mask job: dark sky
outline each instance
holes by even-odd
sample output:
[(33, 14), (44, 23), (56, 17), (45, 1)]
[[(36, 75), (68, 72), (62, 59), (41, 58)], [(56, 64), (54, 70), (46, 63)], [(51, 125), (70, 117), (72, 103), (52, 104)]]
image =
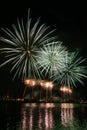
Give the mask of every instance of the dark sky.
[[(51, 25), (52, 27), (57, 29), (57, 33), (59, 40), (63, 41), (65, 45), (70, 47), (73, 48), (80, 48), (80, 49), (85, 57), (87, 57), (87, 22), (87, 15), (86, 10), (87, 10), (85, 6), (81, 4), (80, 5), (78, 4), (73, 6), (72, 3), (71, 4), (66, 6), (66, 5), (62, 4), (64, 5), (57, 4), (59, 5), (56, 7), (52, 6), (44, 7), (39, 6), (39, 7), (32, 6), (31, 9), (31, 15), (32, 19), (36, 20), (38, 17), (42, 17), (41, 18), (42, 23), (46, 23), (47, 25)], [(10, 28), (11, 24), (15, 24), (17, 19), (18, 18), (22, 18), (25, 20), (27, 17), (27, 12), (30, 7), (21, 5), (19, 6), (14, 5), (8, 6), (4, 6), (0, 5), (0, 28), (3, 27), (3, 28), (6, 27)], [(0, 77), (1, 81), (0, 83), (2, 86), (2, 82), (5, 81), (8, 85), (9, 83), (11, 79), (11, 76), (8, 74), (9, 72), (3, 69), (3, 71), (0, 70)], [(8, 82), (8, 80), (6, 81), (6, 80), (8, 76), (10, 80)], [(6, 86), (10, 87), (9, 86), (9, 85)]]
[[(87, 48), (87, 17), (86, 8), (80, 4), (80, 6), (72, 6), (72, 4), (68, 6), (65, 5), (61, 6), (61, 5), (57, 7), (38, 7), (37, 6), (31, 7), (31, 17), (36, 20), (37, 18), (41, 16), (41, 20), (47, 24), (52, 26), (53, 27), (57, 29), (59, 40), (61, 40), (65, 42), (68, 45), (72, 47)], [(17, 18), (24, 18), (24, 20), (27, 16), (27, 11), (29, 7), (27, 6), (1, 6), (0, 9), (0, 27), (10, 27), (11, 24), (15, 24)]]

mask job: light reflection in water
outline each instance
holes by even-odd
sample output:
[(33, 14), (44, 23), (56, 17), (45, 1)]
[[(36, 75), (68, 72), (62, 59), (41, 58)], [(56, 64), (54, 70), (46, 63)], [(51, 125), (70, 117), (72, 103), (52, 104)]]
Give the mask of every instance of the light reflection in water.
[(62, 126), (63, 124), (66, 128), (69, 124), (69, 123), (73, 121), (73, 104), (71, 103), (62, 103), (61, 106), (61, 120)]
[(28, 104), (24, 104), (24, 106), (22, 108), (22, 130), (32, 130), (33, 126), (33, 108), (37, 105), (33, 103), (30, 104), (26, 103)]
[(38, 125), (40, 130), (42, 130), (44, 127), (44, 130), (51, 130), (51, 129), (53, 126), (53, 116), (52, 109), (54, 106), (54, 104), (52, 103), (41, 103), (39, 107), (39, 116)]
[(87, 104), (63, 104), (65, 103), (61, 104), (57, 103), (53, 104), (43, 103), (42, 104), (26, 103), (16, 104), (12, 103), (0, 103), (0, 121), (1, 119), (0, 126), (0, 130), (87, 130)]
[(37, 115), (34, 115), (35, 110), (36, 109), (37, 109), (36, 105), (32, 103), (33, 104), (24, 104), (22, 108), (22, 130), (26, 130), (24, 129), (29, 130), (33, 130), (35, 127), (35, 121), (34, 121), (36, 117), (34, 116), (37, 116), (38, 117), (37, 122), (39, 130), (44, 130), (42, 129), (47, 130), (51, 130), (51, 129), (53, 126), (53, 119), (52, 108), (55, 106), (51, 103), (45, 103), (47, 104), (44, 103), (43, 105), (43, 103), (39, 105), (38, 109), (38, 113), (35, 113)]
[[(27, 102), (27, 104), (23, 104), (22, 111), (21, 110), (22, 114), (22, 130), (33, 130), (38, 127), (39, 130), (50, 130), (52, 129), (54, 124), (53, 125), (54, 120), (53, 109), (55, 107), (53, 103), (42, 103), (37, 106), (35, 103), (28, 104)], [(69, 126), (69, 123), (72, 122), (73, 122), (73, 104), (69, 103), (62, 103), (60, 107), (61, 111), (61, 124), (65, 127)], [(58, 111), (57, 111), (58, 113), (60, 112)], [(57, 110), (59, 110), (58, 108)], [(58, 121), (57, 122), (58, 124)]]
[(47, 109), (46, 107), (45, 109), (44, 122), (43, 121), (45, 128), (45, 130), (50, 130), (53, 126), (53, 121), (52, 108)]

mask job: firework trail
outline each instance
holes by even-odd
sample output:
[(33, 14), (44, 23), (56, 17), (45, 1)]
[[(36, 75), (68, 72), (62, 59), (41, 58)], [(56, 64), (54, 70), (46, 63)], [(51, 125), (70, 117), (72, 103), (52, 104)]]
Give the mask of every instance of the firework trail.
[(0, 53), (3, 54), (4, 54), (4, 59), (3, 63), (1, 63), (0, 67), (1, 67), (7, 64), (11, 65), (11, 72), (14, 71), (15, 71), (14, 78), (17, 76), (22, 78), (27, 77), (31, 78), (40, 77), (40, 74), (38, 70), (37, 63), (37, 57), (39, 57), (39, 48), (45, 44), (46, 44), (50, 41), (52, 41), (56, 38), (55, 37), (51, 35), (53, 34), (54, 30), (50, 30), (50, 26), (46, 26), (45, 24), (41, 24), (40, 26), (40, 19), (37, 19), (36, 23), (33, 26), (32, 23), (32, 19), (30, 17), (30, 9), (28, 12), (28, 16), (26, 24), (25, 25), (23, 19), (21, 20), (17, 19), (17, 25), (12, 25), (12, 29), (11, 30), (7, 28), (6, 29), (2, 29), (4, 32), (4, 36), (2, 36), (1, 35), (0, 40), (3, 44), (3, 45), (0, 50)]

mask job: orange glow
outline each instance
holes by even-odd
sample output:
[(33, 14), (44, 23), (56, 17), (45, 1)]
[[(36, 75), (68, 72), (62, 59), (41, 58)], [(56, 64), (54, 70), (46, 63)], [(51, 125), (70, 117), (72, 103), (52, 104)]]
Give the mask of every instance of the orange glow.
[(29, 79), (25, 79), (24, 81), (25, 85), (29, 85), (30, 84), (30, 80)]
[(40, 80), (39, 83), (41, 87), (44, 87), (45, 81), (46, 80)]
[(66, 86), (63, 87), (62, 88), (61, 86), (60, 91), (70, 93), (72, 93), (72, 89), (71, 89)]
[(31, 81), (30, 79), (30, 86), (35, 86), (36, 85), (36, 81), (32, 79)]
[(49, 86), (49, 82), (46, 82), (45, 85), (46, 88), (50, 87)]
[(49, 89), (52, 89), (53, 87), (53, 83), (51, 82), (49, 82)]
[(25, 85), (28, 86), (35, 86), (36, 85), (36, 81), (33, 79), (25, 79), (24, 82)]
[(62, 88), (61, 86), (60, 91), (63, 91), (63, 87)]

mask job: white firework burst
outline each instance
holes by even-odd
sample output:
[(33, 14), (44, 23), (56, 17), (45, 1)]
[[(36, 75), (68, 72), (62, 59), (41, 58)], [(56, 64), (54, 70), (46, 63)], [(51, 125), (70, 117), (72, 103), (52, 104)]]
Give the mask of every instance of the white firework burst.
[(18, 19), (17, 21), (17, 25), (12, 25), (12, 28), (13, 30), (6, 28), (7, 29), (2, 29), (4, 32), (5, 33), (4, 36), (1, 36), (0, 39), (1, 42), (4, 43), (0, 49), (1, 54), (4, 53), (4, 61), (0, 66), (1, 67), (9, 63), (12, 66), (11, 71), (15, 70), (16, 72), (14, 76), (14, 79), (16, 76), (24, 78), (25, 77), (29, 77), (29, 78), (33, 76), (33, 78), (37, 76), (41, 77), (40, 76), (39, 72), (37, 68), (37, 54), (39, 58), (39, 48), (45, 44), (47, 44), (47, 42), (52, 41), (56, 38), (52, 36), (54, 30), (50, 30), (50, 26), (46, 26), (45, 24), (41, 24), (40, 26), (40, 19), (37, 19), (36, 23), (33, 26), (32, 23), (32, 19), (30, 17), (30, 9), (28, 12), (28, 16), (26, 24), (25, 25), (23, 19), (21, 20)]
[(56, 41), (58, 42), (52, 42), (48, 44), (43, 46), (43, 48), (41, 48), (41, 50), (39, 54), (38, 61), (38, 65), (41, 73), (42, 73), (46, 78), (47, 74), (50, 79), (52, 76), (56, 71), (59, 72), (64, 68), (65, 64), (65, 54), (66, 54), (68, 53), (66, 47), (64, 47), (60, 41)]
[(83, 84), (84, 78), (87, 78), (87, 73), (86, 69), (87, 71), (87, 66), (84, 65), (84, 62), (86, 59), (82, 57), (80, 57), (78, 52), (72, 52), (68, 53), (68, 55), (65, 55), (65, 60), (66, 58), (65, 62), (65, 66), (60, 73), (59, 75), (58, 72), (55, 73), (53, 77), (55, 81), (56, 79), (60, 84), (61, 85), (65, 85), (69, 87), (76, 87), (77, 82), (78, 83)]

